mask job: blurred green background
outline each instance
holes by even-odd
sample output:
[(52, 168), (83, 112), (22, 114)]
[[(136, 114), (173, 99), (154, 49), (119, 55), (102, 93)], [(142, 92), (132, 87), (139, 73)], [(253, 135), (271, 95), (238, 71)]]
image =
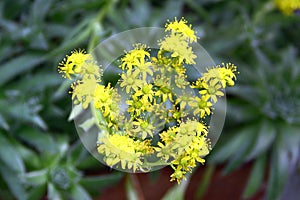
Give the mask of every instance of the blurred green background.
[[(84, 148), (78, 138), (73, 122), (68, 121), (72, 103), (68, 90), (70, 82), (64, 80), (57, 72), (57, 64), (73, 49), (83, 48), (89, 51), (100, 42), (113, 34), (133, 28), (154, 26), (163, 27), (167, 19), (185, 17), (193, 26), (200, 38), (200, 43), (210, 54), (216, 62), (231, 62), (236, 64), (240, 72), (236, 86), (227, 90), (227, 118), (221, 138), (207, 159), (207, 167), (199, 166), (198, 171), (203, 171), (202, 179), (195, 182), (192, 174), (185, 183), (164, 192), (164, 199), (202, 198), (213, 199), (205, 195), (208, 187), (214, 188), (213, 176), (220, 168), (224, 176), (248, 165), (251, 169), (238, 198), (254, 198), (259, 190), (266, 199), (293, 199), (295, 192), (292, 187), (299, 189), (300, 105), (300, 16), (281, 14), (272, 1), (262, 0), (168, 0), (164, 1), (156, 0), (64, 0), (1, 0), (0, 5), (0, 199), (5, 200), (65, 199), (86, 200), (102, 196), (106, 188), (122, 187), (120, 196), (126, 199), (141, 199), (141, 186), (137, 186), (135, 177), (107, 168), (94, 159)], [(162, 175), (160, 171), (151, 174), (153, 184), (161, 182)], [(223, 193), (216, 189), (214, 193)], [(192, 191), (187, 188), (197, 188)], [(144, 190), (143, 193), (153, 192)]]

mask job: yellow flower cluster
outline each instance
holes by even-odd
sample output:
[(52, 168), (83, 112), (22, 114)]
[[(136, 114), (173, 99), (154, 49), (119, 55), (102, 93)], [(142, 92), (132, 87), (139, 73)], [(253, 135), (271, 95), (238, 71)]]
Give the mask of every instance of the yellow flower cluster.
[(165, 30), (170, 33), (160, 42), (160, 46), (161, 50), (171, 52), (171, 57), (173, 58), (177, 58), (177, 61), (179, 65), (183, 63), (184, 62), (187, 64), (195, 64), (194, 58), (195, 59), (196, 57), (192, 49), (193, 48), (188, 45), (190, 44), (197, 41), (197, 38), (195, 34), (194, 30), (192, 30), (191, 25), (187, 25), (187, 21), (183, 18), (179, 21), (177, 21), (176, 17), (174, 22), (170, 22), (166, 24), (166, 28)]
[(197, 162), (204, 163), (203, 157), (209, 153), (209, 144), (207, 138), (207, 127), (202, 123), (195, 120), (190, 120), (181, 123), (179, 127), (172, 127), (160, 134), (160, 138), (163, 141), (158, 143), (158, 147), (154, 149), (158, 152), (158, 156), (167, 161), (171, 160), (171, 165), (175, 172), (171, 175), (171, 180), (177, 180), (178, 184), (184, 178), (184, 174), (191, 171), (195, 167)]
[(228, 86), (234, 86), (234, 81), (236, 78), (235, 71), (236, 73), (236, 67), (234, 64), (228, 63), (222, 63), (221, 67), (220, 65), (219, 65), (214, 68), (211, 69), (204, 73), (203, 73), (202, 77), (197, 80), (193, 87), (199, 89), (199, 94), (201, 94), (203, 100), (208, 101), (206, 100), (211, 99), (215, 104), (217, 101), (217, 97), (224, 96), (223, 90)]
[(298, 0), (274, 0), (276, 5), (283, 13), (287, 15), (291, 15), (298, 10), (299, 12), (300, 8), (300, 1)]
[(138, 169), (139, 169), (143, 166), (142, 159), (143, 155), (153, 153), (153, 147), (151, 147), (149, 140), (137, 141), (127, 135), (111, 134), (113, 135), (108, 135), (101, 138), (99, 140), (100, 145), (98, 147), (98, 152), (105, 154), (105, 162), (110, 166), (118, 165), (119, 164), (122, 169), (133, 169), (133, 173)]
[(117, 126), (119, 121), (124, 117), (120, 114), (120, 109), (118, 103), (121, 101), (120, 96), (117, 92), (117, 91), (110, 87), (109, 83), (106, 87), (102, 85), (97, 84), (94, 91), (94, 100), (93, 98), (95, 108), (100, 110), (107, 122), (109, 128), (110, 127), (114, 126), (114, 128), (118, 128)]
[(79, 75), (77, 74), (85, 75), (89, 77), (93, 76), (96, 78), (94, 79), (99, 79), (101, 75), (98, 66), (90, 54), (85, 54), (87, 53), (83, 50), (77, 50), (70, 52), (73, 53), (69, 56), (66, 56), (66, 57), (59, 65), (58, 69), (59, 73), (64, 73), (62, 77), (72, 79), (70, 75)]
[[(81, 104), (85, 109), (90, 105), (100, 114), (96, 116), (102, 130), (97, 143), (98, 152), (103, 155), (103, 160), (107, 165), (124, 170), (141, 171), (149, 170), (153, 166), (169, 165), (175, 170), (171, 177), (171, 181), (175, 180), (179, 183), (198, 163), (205, 163), (204, 157), (209, 153), (210, 148), (208, 136), (208, 127), (201, 121), (212, 113), (213, 104), (217, 102), (218, 98), (224, 95), (224, 89), (228, 86), (233, 86), (236, 78), (236, 66), (230, 63), (219, 65), (206, 71), (196, 82), (192, 83), (187, 80), (186, 67), (191, 64), (195, 64), (196, 57), (190, 44), (198, 41), (194, 31), (184, 18), (178, 21), (175, 17), (175, 21), (166, 23), (166, 36), (158, 42), (160, 49), (150, 53), (150, 48), (143, 44), (135, 44), (133, 49), (129, 51), (120, 59), (121, 63), (119, 67), (122, 71), (116, 88), (109, 83), (104, 86), (101, 80), (102, 74), (100, 68), (90, 55), (83, 51), (75, 51), (62, 62), (59, 66), (59, 71), (65, 78), (78, 79), (71, 85), (72, 91), (72, 98), (76, 104)], [(153, 136), (160, 131), (159, 138)], [(194, 89), (199, 90), (195, 95)]]

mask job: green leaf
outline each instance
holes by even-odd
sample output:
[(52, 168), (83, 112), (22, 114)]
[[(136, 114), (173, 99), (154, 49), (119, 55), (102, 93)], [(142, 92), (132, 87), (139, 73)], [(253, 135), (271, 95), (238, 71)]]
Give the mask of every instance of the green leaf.
[(255, 126), (250, 124), (250, 125), (246, 127), (239, 131), (235, 131), (235, 134), (227, 135), (224, 134), (221, 138), (221, 140), (223, 136), (225, 140), (226, 138), (226, 142), (224, 144), (219, 142), (213, 150), (209, 156), (208, 159), (209, 162), (216, 162), (218, 163), (223, 162), (228, 159), (232, 156), (235, 155), (240, 154), (241, 150), (241, 148), (244, 148), (244, 142), (248, 143), (249, 141), (249, 137), (254, 138), (256, 132), (256, 128)]
[(205, 194), (206, 191), (210, 183), (210, 181), (215, 169), (215, 166), (213, 165), (208, 165), (204, 173), (204, 176), (199, 185), (197, 190), (196, 197), (198, 199), (202, 199)]
[[(86, 154), (86, 150), (83, 146), (80, 140), (77, 140), (77, 141), (73, 143), (69, 150), (67, 154), (68, 163), (73, 164), (71, 165), (77, 166), (77, 164), (78, 164), (82, 161), (82, 157), (85, 156), (82, 154)], [(76, 162), (79, 160), (79, 163)]]
[(23, 161), (20, 155), (16, 150), (13, 145), (7, 138), (5, 135), (0, 132), (0, 161), (2, 161), (7, 167), (16, 172), (24, 172), (25, 170), (24, 166)]
[(71, 189), (70, 195), (72, 200), (92, 200), (92, 199), (88, 193), (84, 188), (79, 185), (75, 184)]
[(68, 120), (70, 121), (74, 119), (83, 112), (83, 109), (81, 104), (77, 105), (74, 105), (71, 112), (69, 117)]
[(275, 139), (276, 135), (276, 130), (273, 123), (272, 125), (268, 120), (265, 120), (261, 122), (259, 130), (257, 134), (256, 142), (255, 143), (251, 151), (247, 157), (246, 156), (245, 160), (250, 160), (257, 157), (258, 156), (268, 150), (268, 149), (272, 144)]
[(23, 92), (40, 92), (45, 90), (46, 88), (56, 86), (62, 83), (63, 79), (56, 74), (46, 73), (42, 72), (44, 73), (39, 73), (34, 75), (30, 75), (25, 77), (21, 80), (14, 84), (13, 87), (14, 88)]
[(25, 174), (24, 175), (25, 182), (30, 185), (41, 185), (46, 184), (46, 183), (48, 179), (48, 171), (47, 169), (43, 169), (43, 170), (29, 172)]
[(27, 170), (32, 168), (35, 169), (40, 168), (41, 166), (41, 164), (39, 156), (36, 152), (32, 150), (27, 147), (26, 147), (17, 141), (13, 143), (14, 148), (17, 150), (21, 157), (27, 168)]
[(245, 156), (250, 152), (252, 151), (254, 147), (254, 143), (257, 132), (257, 127), (254, 125), (250, 125), (240, 130), (242, 131), (237, 132), (237, 134), (245, 135), (246, 136), (243, 141), (240, 141), (239, 145), (236, 146), (236, 149), (234, 149), (234, 152), (229, 160), (229, 162), (226, 166), (224, 170), (224, 173), (227, 174), (231, 172), (233, 170), (237, 168), (245, 162)]
[(31, 119), (32, 123), (36, 125), (42, 129), (43, 130), (47, 130), (48, 128), (47, 124), (44, 122), (44, 120), (38, 115), (36, 114), (32, 116)]
[(8, 124), (2, 115), (0, 113), (0, 128), (1, 126), (4, 130), (8, 131), (6, 130), (9, 130), (9, 125)]
[[(6, 113), (12, 117), (24, 123), (25, 122), (36, 125), (37, 126), (46, 131), (47, 127), (47, 126), (44, 121), (38, 114), (42, 106), (38, 103), (32, 104), (32, 102), (29, 102), (33, 99), (29, 99), (26, 103), (22, 102), (17, 102), (13, 104), (7, 101), (1, 101), (0, 99), (0, 111), (2, 111)], [(22, 112), (19, 111), (21, 110)]]
[(266, 164), (267, 158), (266, 160), (266, 155), (261, 155), (256, 159), (255, 163), (252, 168), (251, 174), (250, 174), (248, 179), (247, 184), (244, 190), (243, 197), (247, 199), (254, 195), (259, 189), (260, 188), (264, 178)]
[(267, 194), (266, 195), (268, 200), (274, 200), (279, 199), (284, 187), (289, 171), (290, 164), (288, 147), (283, 144), (282, 142), (282, 138), (278, 137), (277, 139), (271, 155), (270, 172), (268, 182)]
[(241, 98), (245, 100), (251, 104), (257, 105), (259, 103), (258, 100), (260, 99), (256, 98), (259, 96), (259, 91), (254, 87), (250, 85), (244, 85), (238, 84), (240, 85), (235, 85), (234, 87), (230, 88), (230, 94), (232, 94)]
[(50, 199), (53, 200), (63, 200), (62, 195), (55, 187), (52, 183), (48, 183), (47, 194), (47, 198), (50, 200)]
[(130, 177), (129, 178), (130, 174), (127, 178), (125, 185), (126, 189), (126, 195), (128, 200), (138, 200), (139, 198), (138, 192), (136, 190), (134, 186)]
[(173, 187), (169, 189), (169, 190), (164, 196), (162, 199), (163, 200), (183, 200), (184, 198), (185, 191), (187, 186), (186, 185), (184, 181), (181, 184), (173, 186)]
[(44, 61), (44, 57), (38, 54), (27, 54), (14, 58), (11, 60), (3, 64), (0, 68), (0, 86), (4, 85), (6, 83), (18, 75), (20, 75), (30, 70), (38, 65), (42, 62)]
[(46, 185), (40, 185), (33, 187), (28, 193), (28, 199), (33, 200), (41, 200), (44, 196), (46, 192)]
[[(257, 115), (256, 117), (258, 111), (256, 107), (248, 104), (243, 104), (240, 99), (236, 100), (232, 100), (227, 102), (227, 110), (229, 111), (226, 115), (226, 122), (227, 120), (234, 123), (242, 123), (246, 121), (249, 121), (257, 119)], [(228, 125), (231, 125), (231, 123), (228, 123)]]
[(32, 16), (35, 22), (38, 21), (40, 21), (44, 19), (50, 8), (52, 3), (53, 3), (53, 0), (35, 0), (32, 6)]
[(81, 128), (86, 132), (91, 128), (92, 128), (92, 126), (97, 124), (97, 119), (96, 121), (95, 117), (91, 117), (93, 118), (88, 119), (78, 126)]
[(69, 147), (67, 158), (69, 163), (79, 169), (90, 169), (94, 167), (98, 168), (102, 166), (97, 159), (90, 155), (87, 150), (83, 145), (81, 141), (82, 140), (78, 140), (73, 144), (72, 145), (70, 149)]
[(53, 139), (50, 134), (47, 134), (43, 132), (38, 131), (37, 129), (33, 129), (27, 128), (28, 129), (24, 129), (19, 133), (19, 137), (25, 141), (32, 145), (38, 150), (41, 152), (49, 152), (53, 153), (57, 151), (58, 150), (56, 145)]
[(280, 126), (280, 133), (282, 134), (281, 137), (283, 138), (283, 142), (286, 147), (287, 147), (288, 151), (289, 151), (291, 164), (296, 165), (298, 158), (299, 160), (299, 156), (300, 150), (299, 152), (300, 146), (300, 141), (299, 126), (287, 124), (282, 125), (284, 126)]
[[(0, 173), (7, 184), (10, 190), (16, 198), (16, 199), (21, 200), (27, 200), (27, 195), (28, 195), (25, 189), (25, 187), (21, 180), (20, 179), (21, 175), (20, 173), (16, 173), (16, 171), (10, 167), (7, 166), (0, 161)], [(2, 150), (1, 151), (2, 153)]]
[(81, 185), (87, 189), (91, 194), (97, 195), (99, 192), (107, 187), (109, 187), (119, 182), (123, 176), (123, 173), (119, 173), (113, 173), (108, 175), (104, 175), (88, 177), (89, 176), (84, 177), (79, 181), (80, 185)]
[(53, 100), (57, 100), (57, 99), (65, 97), (66, 93), (67, 95), (67, 90), (69, 89), (72, 82), (71, 80), (67, 79), (65, 79), (56, 91), (52, 97)]

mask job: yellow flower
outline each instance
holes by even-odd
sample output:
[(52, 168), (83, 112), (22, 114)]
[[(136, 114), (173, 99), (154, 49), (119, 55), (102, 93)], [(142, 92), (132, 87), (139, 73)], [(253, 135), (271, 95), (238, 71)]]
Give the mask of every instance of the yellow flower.
[(171, 174), (170, 178), (171, 176), (171, 180), (169, 181), (173, 181), (176, 180), (179, 185), (182, 179), (184, 179), (186, 180), (186, 177), (184, 176), (186, 172), (181, 170), (180, 166), (179, 168), (178, 166), (175, 170), (174, 168), (174, 172), (175, 173)]
[(224, 94), (222, 90), (228, 86), (232, 86), (234, 85), (234, 81), (236, 78), (236, 67), (235, 65), (230, 63), (226, 63), (226, 64), (222, 63), (222, 66), (218, 65), (217, 67), (209, 69), (204, 73), (202, 75), (194, 84), (191, 88), (196, 88), (200, 90), (199, 92), (203, 97), (203, 95), (207, 97), (208, 96), (212, 99), (213, 103), (217, 103), (217, 97), (224, 96)]
[(155, 128), (151, 123), (150, 124), (148, 120), (140, 119), (142, 118), (137, 118), (136, 121), (133, 121), (134, 128), (133, 128), (132, 132), (136, 133), (139, 138), (140, 135), (142, 139), (144, 139), (148, 136), (153, 137), (153, 133), (155, 130)]
[(219, 83), (217, 79), (213, 79), (208, 82), (208, 85), (207, 83), (203, 83), (202, 86), (203, 86), (202, 90), (199, 91), (200, 94), (205, 96), (209, 96), (215, 104), (217, 101), (217, 97), (220, 96), (224, 96), (224, 93), (221, 91), (222, 87), (220, 83)]
[(129, 71), (131, 71), (132, 70), (134, 66), (141, 66), (146, 67), (144, 66), (149, 66), (149, 63), (145, 63), (145, 59), (150, 58), (150, 53), (145, 50), (146, 46), (147, 45), (137, 44), (136, 44), (134, 49), (131, 50), (127, 53), (125, 55), (122, 59), (121, 57), (121, 63), (122, 61), (121, 67), (123, 70), (125, 69)]
[(83, 76), (81, 77), (89, 76), (87, 77), (93, 76), (100, 81), (102, 74), (102, 69), (97, 64), (94, 60), (90, 60), (86, 62), (82, 65), (80, 73)]
[(142, 153), (135, 150), (138, 144), (131, 138), (125, 135), (113, 134), (112, 135), (108, 135), (103, 137), (99, 139), (98, 144), (99, 142), (98, 148), (97, 148), (99, 153), (103, 153), (105, 156), (104, 160), (106, 161), (107, 165), (112, 166), (117, 164), (121, 165), (122, 170), (123, 169), (133, 169), (133, 171), (135, 171), (140, 167), (142, 163), (140, 159)]
[(186, 117), (187, 115), (188, 117), (188, 111), (189, 113), (188, 109), (184, 109), (180, 108), (174, 104), (173, 104), (171, 108), (167, 109), (167, 111), (165, 121), (170, 122), (178, 122), (180, 123), (182, 118)]
[(153, 90), (153, 85), (151, 84), (147, 84), (147, 83), (140, 86), (140, 87), (136, 92), (134, 95), (135, 96), (145, 99), (143, 100), (146, 101), (153, 102), (153, 98), (155, 94), (155, 92)]
[(201, 98), (197, 97), (196, 96), (195, 101), (191, 102), (191, 106), (194, 110), (193, 114), (196, 115), (200, 114), (200, 118), (204, 118), (206, 115), (210, 115), (211, 113), (211, 108), (212, 104), (209, 100), (210, 96), (206, 95), (203, 95)]
[(91, 77), (83, 77), (83, 79), (72, 84), (71, 87), (74, 90), (70, 93), (72, 93), (72, 97), (73, 101), (75, 99), (79, 102), (77, 103), (82, 103), (82, 107), (85, 108), (87, 108), (90, 102), (93, 100), (94, 96), (94, 92), (98, 83), (98, 80), (93, 76)]
[(186, 80), (187, 76), (185, 75), (176, 75), (175, 78), (175, 83), (178, 88), (185, 89), (188, 84), (189, 86), (189, 84)]
[(151, 68), (152, 64), (151, 62), (142, 62), (140, 63), (139, 63), (136, 65), (135, 72), (136, 73), (140, 75), (143, 81), (146, 81), (147, 77), (147, 73), (148, 74), (151, 76), (153, 76), (153, 72)]
[(136, 149), (137, 151), (142, 153), (144, 155), (148, 155), (154, 153), (154, 149), (152, 145), (151, 144), (151, 140), (142, 140), (144, 141), (139, 141), (139, 144)]
[(283, 13), (287, 15), (291, 15), (298, 10), (300, 10), (300, 1), (298, 0), (274, 0), (276, 5)]
[(98, 84), (95, 89), (94, 94), (94, 107), (102, 112), (103, 116), (107, 119), (108, 125), (110, 127), (113, 125), (117, 123), (115, 119), (120, 119), (120, 109), (118, 104), (120, 101), (120, 97), (116, 90), (110, 87), (110, 83), (107, 87)]
[[(171, 163), (172, 168), (175, 170), (171, 177), (171, 181), (176, 179), (178, 183), (185, 177), (183, 176), (186, 172), (190, 172), (195, 167), (197, 162), (203, 163), (206, 161), (202, 158), (209, 153), (209, 148), (208, 143), (206, 138), (207, 134), (207, 127), (203, 124), (197, 121), (193, 120), (188, 120), (187, 122), (181, 123), (176, 134), (174, 138), (174, 142), (170, 144), (174, 147), (178, 148), (177, 151), (178, 153), (175, 158)], [(177, 142), (174, 144), (175, 140)]]
[(80, 74), (81, 70), (82, 67), (86, 60), (87, 60), (91, 59), (91, 55), (86, 53), (84, 50), (74, 50), (76, 51), (72, 51), (72, 53), (70, 56), (66, 56), (66, 58), (59, 64), (58, 69), (59, 73), (64, 73), (63, 77), (71, 79), (71, 75), (78, 74)]
[(162, 132), (160, 135), (160, 137), (165, 144), (169, 144), (174, 141), (175, 138), (177, 133), (179, 130), (179, 128), (177, 127), (172, 127), (170, 128), (166, 131)]
[(129, 94), (132, 90), (135, 91), (137, 91), (139, 87), (143, 82), (142, 80), (138, 79), (137, 74), (137, 73), (131, 71), (127, 71), (126, 75), (124, 72), (121, 76), (121, 82), (120, 87), (124, 88), (125, 86), (125, 92)]
[(118, 165), (123, 169), (133, 169), (134, 173), (138, 169), (142, 169), (142, 161), (144, 155), (153, 153), (153, 148), (148, 140), (141, 141), (135, 140), (127, 135), (120, 135), (116, 133), (110, 135), (106, 135), (100, 138), (98, 142), (98, 149), (97, 147), (98, 152), (104, 154), (105, 158), (104, 159), (109, 166)]
[(166, 31), (170, 31), (181, 34), (182, 35), (189, 40), (190, 43), (197, 42), (197, 38), (193, 29), (192, 31), (192, 25), (187, 25), (187, 21), (183, 18), (182, 18), (178, 21), (176, 17), (175, 16), (175, 21), (171, 22), (170, 21), (167, 25), (166, 23)]
[(155, 78), (154, 83), (157, 87), (159, 87), (158, 91), (154, 94), (158, 97), (160, 97), (161, 102), (165, 102), (169, 99), (172, 103), (173, 101), (173, 96), (174, 94), (172, 93), (173, 87), (172, 87), (170, 78), (165, 77), (167, 76), (161, 76), (159, 75)]
[(129, 106), (127, 110), (130, 114), (131, 112), (131, 116), (134, 118), (140, 115), (145, 111), (149, 111), (148, 112), (152, 110), (152, 105), (148, 100), (143, 98), (139, 98), (136, 96), (132, 96), (132, 99), (126, 101), (126, 104)]
[(180, 59), (179, 60), (179, 63), (181, 63), (185, 62), (187, 64), (195, 64), (195, 63), (194, 59), (197, 57), (194, 53), (192, 49), (192, 47), (190, 47), (185, 37), (179, 34), (171, 33), (170, 35), (164, 38), (165, 39), (160, 42), (160, 48), (163, 50), (171, 52), (171, 57)]
[(220, 76), (220, 81), (222, 84), (223, 88), (227, 87), (226, 86), (226, 85), (230, 86), (234, 86), (234, 80), (236, 80), (236, 76), (235, 73), (237, 73), (237, 68), (234, 64), (230, 63), (222, 63), (222, 66), (221, 66), (217, 68), (219, 72)]
[(192, 102), (193, 102), (195, 97), (192, 97), (194, 96), (190, 93), (186, 93), (184, 92), (183, 94), (179, 96), (180, 95), (176, 95), (178, 96), (175, 102), (175, 104), (179, 104), (180, 105), (180, 109), (184, 109), (183, 110), (187, 107), (185, 106), (191, 106)]

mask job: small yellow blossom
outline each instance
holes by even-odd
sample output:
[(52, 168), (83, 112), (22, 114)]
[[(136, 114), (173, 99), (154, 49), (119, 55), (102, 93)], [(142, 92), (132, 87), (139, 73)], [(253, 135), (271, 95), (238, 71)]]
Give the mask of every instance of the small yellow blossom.
[(300, 1), (298, 0), (274, 0), (276, 5), (283, 13), (287, 15), (291, 15), (298, 10), (300, 10)]
[(152, 110), (152, 105), (148, 100), (143, 98), (139, 98), (135, 96), (132, 96), (132, 99), (126, 101), (126, 103), (128, 106), (127, 112), (128, 110), (129, 114), (130, 112), (132, 117), (136, 117), (140, 115), (144, 112), (146, 111), (149, 112)]
[(170, 177), (171, 177), (170, 181), (172, 181), (176, 180), (178, 184), (180, 184), (182, 179), (185, 179), (186, 181), (186, 177), (184, 175), (187, 173), (184, 171), (182, 171), (180, 167), (178, 167), (174, 169), (174, 173), (173, 174), (172, 173)]
[(176, 95), (172, 93), (173, 89), (173, 88), (171, 84), (171, 80), (165, 76), (160, 76), (158, 75), (154, 81), (155, 85), (160, 88), (158, 90), (155, 94), (156, 96), (161, 98), (161, 102), (165, 102), (169, 99), (172, 103), (173, 101), (173, 95)]
[(192, 49), (189, 45), (185, 38), (182, 35), (171, 33), (169, 36), (165, 37), (165, 39), (160, 42), (161, 49), (165, 50), (166, 51), (172, 52), (171, 56), (174, 58), (178, 58), (179, 59), (179, 63), (183, 63), (184, 62), (187, 64), (195, 64), (195, 63), (194, 59), (197, 57), (194, 53)]
[(75, 50), (74, 52), (73, 50), (71, 55), (66, 57), (59, 65), (58, 69), (59, 73), (64, 73), (63, 77), (71, 79), (71, 75), (78, 74), (80, 74), (82, 66), (86, 61), (87, 60), (91, 59), (91, 55), (86, 53), (84, 50)]
[(189, 84), (186, 79), (188, 77), (185, 75), (176, 75), (175, 78), (175, 83), (178, 88), (185, 89), (188, 84), (189, 86)]
[(178, 97), (175, 102), (175, 104), (179, 104), (180, 105), (180, 109), (183, 109), (184, 110), (186, 106), (190, 106), (194, 100), (195, 97), (193, 97), (193, 94), (184, 92), (182, 95), (178, 96)]
[(149, 58), (150, 57), (150, 53), (145, 50), (146, 46), (141, 44), (136, 44), (134, 49), (129, 51), (121, 60), (122, 64), (121, 65), (122, 70), (126, 69), (126, 70), (130, 71), (132, 70), (134, 66), (147, 66), (150, 64), (146, 63), (145, 65), (145, 59)]
[(84, 77), (83, 79), (76, 82), (71, 85), (71, 88), (74, 90), (70, 93), (72, 93), (72, 99), (78, 101), (78, 103), (82, 103), (83, 108), (87, 108), (90, 102), (93, 100), (94, 96), (94, 92), (98, 83), (98, 81), (95, 77), (91, 76), (93, 77)]
[(138, 89), (134, 95), (138, 97), (140, 97), (144, 99), (144, 101), (146, 101), (153, 102), (153, 98), (155, 94), (154, 90), (153, 89), (153, 84), (146, 84), (148, 83), (144, 84)]
[(148, 136), (153, 137), (153, 132), (155, 131), (155, 127), (150, 123), (149, 122), (148, 120), (140, 119), (142, 118), (137, 118), (136, 121), (133, 122), (134, 127), (132, 131), (133, 132), (138, 135), (139, 138), (141, 136), (142, 139), (144, 139)]
[(193, 114), (196, 115), (200, 114), (200, 118), (204, 118), (207, 114), (207, 116), (211, 114), (211, 110), (212, 104), (209, 100), (210, 98), (211, 97), (207, 95), (203, 95), (201, 98), (197, 97), (195, 98), (193, 102), (191, 102), (191, 106), (194, 110)]
[(176, 17), (175, 20), (172, 22), (168, 22), (170, 23), (166, 24), (166, 31), (170, 31), (181, 34), (186, 38), (189, 39), (190, 43), (195, 42), (197, 42), (197, 38), (193, 29), (192, 31), (192, 25), (188, 25), (186, 20), (183, 18), (182, 18), (178, 21)]
[(110, 83), (107, 87), (98, 84), (95, 89), (94, 92), (94, 107), (102, 112), (103, 116), (108, 120), (108, 126), (110, 127), (115, 124), (118, 122), (114, 122), (120, 117), (120, 109), (118, 104), (120, 101), (120, 97), (116, 90), (115, 89), (110, 87)]
[(137, 77), (138, 74), (134, 72), (130, 71), (127, 71), (126, 75), (124, 72), (121, 76), (121, 82), (120, 87), (125, 88), (126, 93), (130, 93), (132, 91), (136, 91), (138, 90), (140, 85), (144, 82)]
[(200, 94), (205, 96), (209, 96), (215, 104), (217, 101), (217, 97), (224, 96), (224, 93), (221, 91), (222, 87), (218, 80), (214, 79), (209, 81), (207, 85), (207, 83), (203, 83), (202, 86), (203, 86), (202, 90), (199, 91)]
[(110, 167), (119, 163), (120, 164), (122, 169), (132, 169), (133, 167), (133, 171), (136, 171), (141, 165), (142, 164), (141, 159), (142, 153), (136, 150), (139, 145), (139, 143), (135, 141), (131, 138), (125, 135), (121, 135), (115, 134), (111, 135), (105, 136), (99, 139), (98, 152), (106, 155), (105, 161)]

